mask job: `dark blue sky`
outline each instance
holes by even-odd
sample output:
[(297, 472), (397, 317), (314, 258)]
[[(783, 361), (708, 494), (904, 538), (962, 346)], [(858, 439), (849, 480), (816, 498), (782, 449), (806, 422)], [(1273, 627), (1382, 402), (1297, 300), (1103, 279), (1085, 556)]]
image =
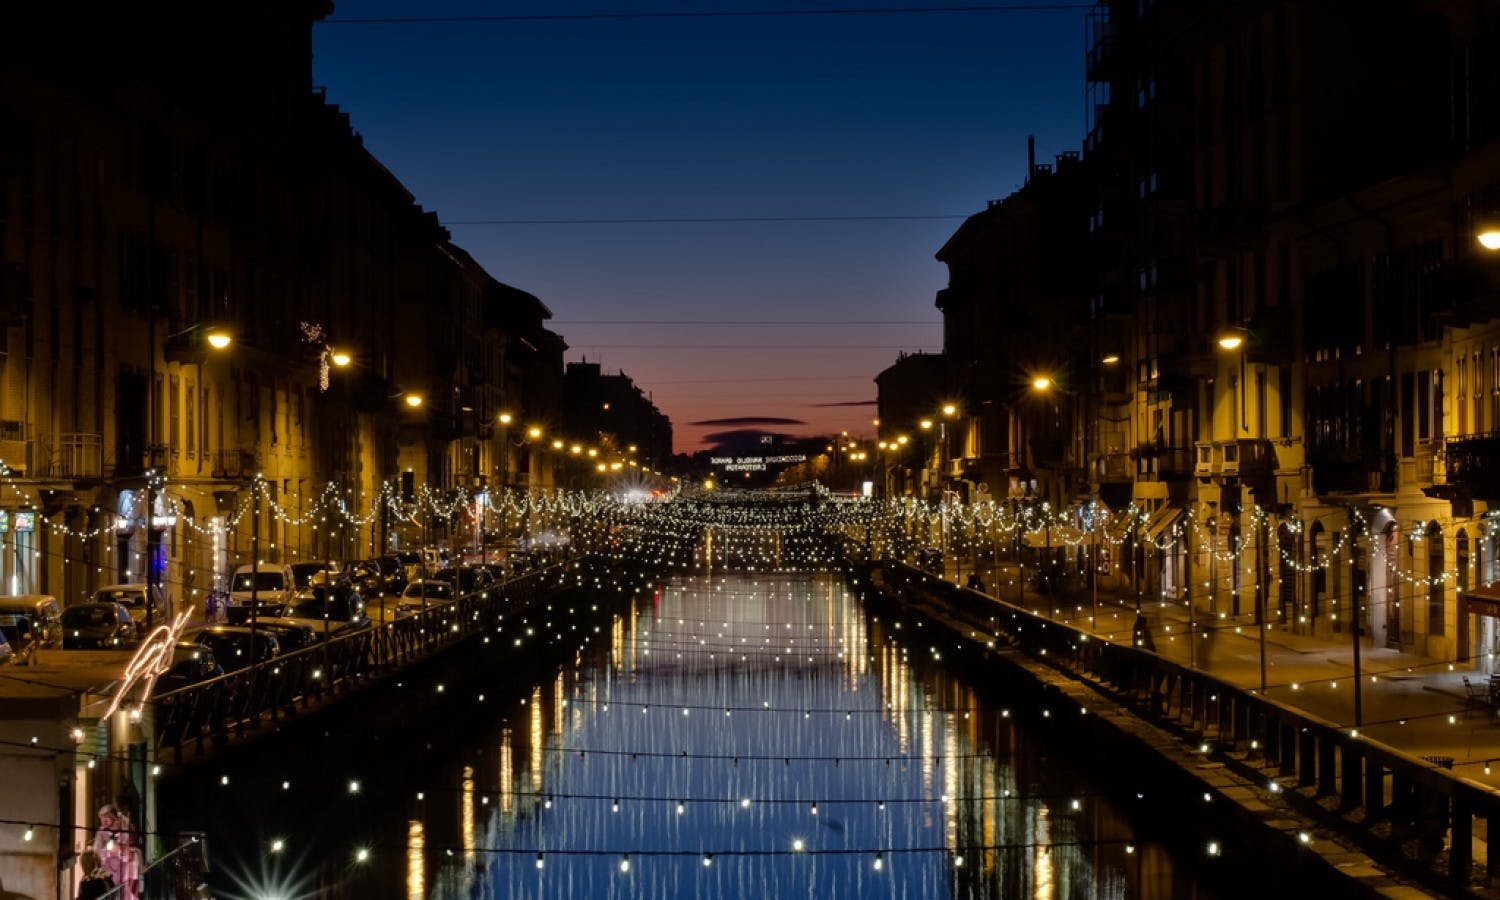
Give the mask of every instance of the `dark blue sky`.
[[(1024, 176), (1026, 134), (1037, 135), (1039, 161), (1079, 145), (1083, 128), (1083, 10), (372, 24), (326, 22), (315, 27), (314, 79), (348, 112), (370, 148), (498, 279), (538, 295), (551, 308), (572, 360), (585, 357), (630, 375), (674, 421), (679, 452), (723, 426), (693, 427), (700, 420), (774, 416), (807, 422), (778, 431), (872, 435), (873, 407), (820, 405), (874, 400), (873, 376), (904, 350), (941, 349), (940, 318), (932, 302), (947, 273), (932, 257), (962, 218), (882, 221), (529, 224), (457, 224), (476, 221), (891, 216), (965, 216), (1016, 188)], [(330, 19), (871, 8), (861, 0), (757, 0), (503, 3), (346, 0)], [(674, 324), (839, 322), (835, 325)], [(907, 0), (902, 6), (960, 5)]]

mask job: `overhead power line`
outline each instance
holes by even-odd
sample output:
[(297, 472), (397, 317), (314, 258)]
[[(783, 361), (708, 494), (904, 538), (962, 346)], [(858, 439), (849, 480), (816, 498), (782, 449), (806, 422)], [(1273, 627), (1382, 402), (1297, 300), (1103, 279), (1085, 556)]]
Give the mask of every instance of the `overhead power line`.
[(922, 320), (722, 320), (552, 320), (555, 325), (598, 325), (621, 326), (627, 325), (660, 326), (836, 326), (866, 325), (875, 326), (925, 326), (940, 327), (943, 322)]
[(459, 24), (674, 19), (702, 19), (908, 15), (1079, 11), (1092, 8), (1092, 3), (1003, 3), (934, 7), (876, 7), (837, 9), (795, 8), (768, 10), (702, 10), (576, 13), (427, 16), (335, 17), (320, 20), (318, 24), (339, 25)]
[(861, 344), (845, 345), (769, 344), (713, 344), (691, 343), (659, 344), (609, 344), (582, 342), (573, 349), (631, 349), (670, 350), (813, 350), (821, 351), (838, 350), (860, 351), (867, 350), (911, 350), (910, 345), (865, 345)]
[(447, 226), (495, 226), (518, 225), (659, 224), (794, 223), (880, 222), (893, 221), (948, 221), (968, 218), (971, 214), (902, 215), (847, 215), (801, 216), (734, 216), (591, 218), (446, 220), (443, 224)]

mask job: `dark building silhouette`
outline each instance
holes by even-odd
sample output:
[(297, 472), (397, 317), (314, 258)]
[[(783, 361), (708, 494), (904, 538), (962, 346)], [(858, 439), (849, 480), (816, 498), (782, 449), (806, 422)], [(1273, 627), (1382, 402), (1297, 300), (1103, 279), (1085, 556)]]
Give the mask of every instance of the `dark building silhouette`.
[(640, 466), (656, 469), (664, 467), (672, 456), (672, 427), (669, 419), (659, 411), (647, 395), (624, 373), (604, 374), (599, 364), (585, 361), (566, 364), (563, 393), (564, 428), (570, 434), (585, 437), (603, 447), (623, 452)]

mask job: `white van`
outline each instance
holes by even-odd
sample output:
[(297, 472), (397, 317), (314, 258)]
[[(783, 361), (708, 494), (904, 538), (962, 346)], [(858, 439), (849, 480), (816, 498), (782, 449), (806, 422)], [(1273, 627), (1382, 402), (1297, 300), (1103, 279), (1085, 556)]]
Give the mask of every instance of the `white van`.
[(230, 624), (239, 624), (250, 619), (252, 598), (258, 608), (256, 616), (278, 616), (284, 610), (295, 591), (295, 577), (290, 565), (266, 563), (255, 566), (247, 564), (239, 566), (232, 576), (229, 587), (229, 601), (225, 616)]

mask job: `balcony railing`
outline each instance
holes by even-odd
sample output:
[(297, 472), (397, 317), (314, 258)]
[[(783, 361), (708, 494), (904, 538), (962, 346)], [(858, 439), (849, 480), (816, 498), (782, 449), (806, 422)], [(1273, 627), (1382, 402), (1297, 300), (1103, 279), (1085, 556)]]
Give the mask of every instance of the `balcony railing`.
[(1445, 447), (1446, 483), (1469, 486), (1476, 496), (1492, 497), (1500, 494), (1500, 431), (1484, 434), (1447, 439)]
[(257, 453), (250, 450), (219, 450), (213, 454), (213, 477), (222, 478), (247, 478), (253, 476), (259, 469)]
[(0, 465), (17, 472), (30, 473), (33, 469), (34, 445), (28, 436), (25, 422), (12, 420), (0, 420)]
[(52, 455), (49, 476), (76, 480), (99, 479), (103, 473), (103, 450), (102, 435), (97, 433), (64, 432), (59, 434)]
[(1131, 461), (1128, 454), (1122, 452), (1118, 453), (1107, 453), (1099, 457), (1096, 461), (1096, 470), (1099, 482), (1113, 482), (1129, 480), (1131, 475)]

